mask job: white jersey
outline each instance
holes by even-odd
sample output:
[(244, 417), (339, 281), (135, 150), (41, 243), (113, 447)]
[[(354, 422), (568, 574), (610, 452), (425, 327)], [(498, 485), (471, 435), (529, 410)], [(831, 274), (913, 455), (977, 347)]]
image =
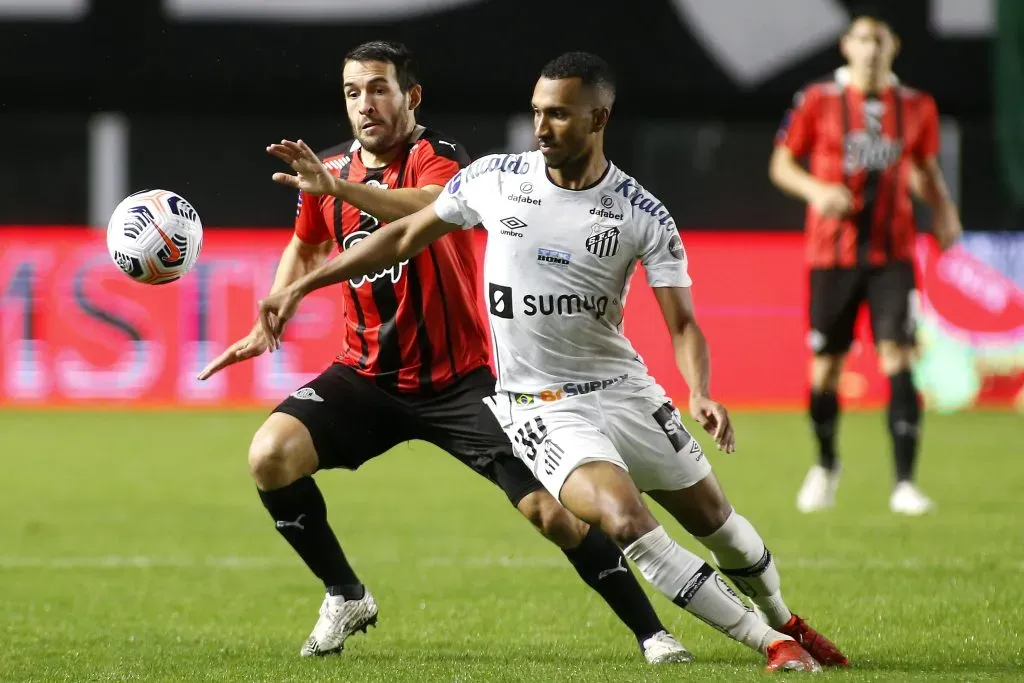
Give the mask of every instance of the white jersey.
[(435, 210), (442, 220), (468, 228), (482, 223), (489, 233), (484, 266), (484, 286), (492, 332), (499, 390), (528, 397), (544, 394), (547, 400), (587, 393), (648, 371), (622, 330), (623, 312), (631, 278), (637, 262), (642, 262), (650, 287), (682, 287), (691, 285), (684, 248), (668, 210), (636, 181), (610, 163), (603, 177), (587, 189), (571, 190), (557, 186), (549, 179), (542, 154), (537, 151), (514, 155), (493, 155), (481, 158), (454, 176), (436, 201)]

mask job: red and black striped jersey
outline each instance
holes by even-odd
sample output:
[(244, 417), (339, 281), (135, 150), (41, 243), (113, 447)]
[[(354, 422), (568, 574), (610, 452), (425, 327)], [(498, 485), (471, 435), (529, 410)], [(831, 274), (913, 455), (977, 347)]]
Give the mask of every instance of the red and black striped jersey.
[(937, 155), (939, 148), (938, 114), (931, 95), (895, 83), (875, 93), (863, 93), (848, 84), (842, 69), (833, 78), (810, 85), (798, 94), (778, 133), (777, 144), (785, 145), (797, 158), (809, 157), (809, 172), (825, 182), (845, 184), (854, 195), (853, 213), (841, 218), (823, 218), (808, 204), (806, 218), (807, 252), (810, 265), (815, 268), (852, 267), (859, 265), (882, 265), (891, 261), (912, 261), (915, 226), (909, 186), (911, 163), (920, 163)]
[[(455, 231), (436, 241), (418, 255), (389, 269), (340, 285), (345, 299), (346, 335), (337, 359), (386, 388), (411, 392), (439, 390), (465, 374), (488, 363), (489, 345), (486, 331), (478, 311), (478, 272), (471, 231)], [(358, 144), (350, 141), (320, 153), (321, 158), (334, 175), (345, 180), (391, 189), (442, 186), (471, 160), (459, 142), (426, 129), (410, 141), (405, 151), (384, 168), (367, 168), (362, 161)], [(377, 230), (388, 226), (337, 197), (300, 194), (294, 233), (304, 242), (316, 245), (334, 239), (340, 251), (352, 246)]]

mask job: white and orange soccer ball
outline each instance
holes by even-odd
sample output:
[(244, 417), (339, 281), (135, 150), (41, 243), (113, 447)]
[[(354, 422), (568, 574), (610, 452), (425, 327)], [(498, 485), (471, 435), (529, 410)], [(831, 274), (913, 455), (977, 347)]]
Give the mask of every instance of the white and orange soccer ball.
[(116, 265), (132, 279), (145, 284), (163, 284), (177, 280), (189, 271), (197, 261), (203, 243), (203, 229), (201, 219), (192, 205), (178, 194), (167, 190), (149, 190), (129, 195), (114, 210), (107, 227), (107, 245), (110, 256)]

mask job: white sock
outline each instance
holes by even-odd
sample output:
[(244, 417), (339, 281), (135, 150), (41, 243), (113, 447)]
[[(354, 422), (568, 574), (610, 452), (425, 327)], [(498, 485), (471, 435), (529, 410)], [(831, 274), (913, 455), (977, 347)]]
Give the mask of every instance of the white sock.
[(660, 525), (624, 549), (624, 555), (635, 563), (643, 576), (654, 586), (678, 605), (708, 624), (738, 641), (762, 653), (768, 645), (777, 640), (789, 638), (766, 625), (750, 610), (743, 605), (740, 599), (714, 570), (700, 558), (678, 545), (668, 535)]
[(771, 555), (757, 531), (747, 519), (734, 511), (720, 528), (711, 535), (697, 539), (711, 551), (720, 571), (732, 580), (739, 590), (753, 601), (763, 613), (771, 626), (780, 627), (789, 621), (791, 614), (781, 595), (779, 573)]

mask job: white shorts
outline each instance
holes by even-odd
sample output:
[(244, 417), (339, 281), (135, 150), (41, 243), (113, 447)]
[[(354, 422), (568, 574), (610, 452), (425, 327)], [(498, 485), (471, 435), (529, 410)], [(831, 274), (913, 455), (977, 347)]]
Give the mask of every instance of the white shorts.
[(551, 494), (559, 499), (562, 486), (573, 470), (590, 461), (605, 461), (613, 463), (626, 470), (640, 491), (683, 489), (698, 483), (710, 473), (712, 468), (699, 444), (684, 427), (679, 412), (660, 386), (649, 376), (627, 378), (607, 388), (550, 402), (524, 396), (498, 392), (493, 409), (503, 429), (512, 441), (516, 456), (523, 461)]

